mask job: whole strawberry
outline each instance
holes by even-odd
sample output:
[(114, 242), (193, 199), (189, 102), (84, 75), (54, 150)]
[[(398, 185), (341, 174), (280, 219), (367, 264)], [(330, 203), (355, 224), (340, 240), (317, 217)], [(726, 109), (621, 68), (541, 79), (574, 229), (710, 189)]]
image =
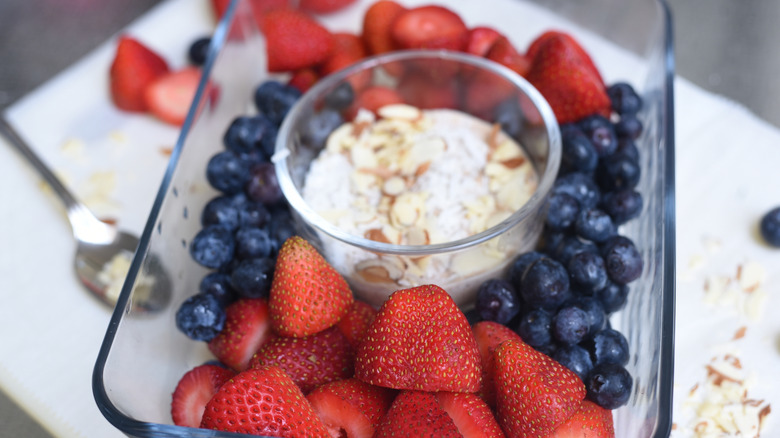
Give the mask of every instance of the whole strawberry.
[(422, 391), (402, 391), (395, 399), (388, 412), (379, 425), (374, 436), (375, 438), (398, 437), (462, 438), (462, 436), (452, 418), (440, 407), (435, 393)]
[(218, 391), (207, 404), (200, 427), (203, 428), (238, 433), (289, 438), (330, 437), (329, 433), (299, 389), (286, 373), (278, 367), (273, 366), (247, 370), (240, 373), (222, 385)]
[(492, 321), (479, 321), (472, 328), (480, 353), (483, 373), (482, 384), (479, 394), (491, 407), (495, 407), (496, 401), (494, 367), (494, 351), (501, 343), (510, 339), (523, 340), (518, 334), (506, 326)]
[(266, 38), (266, 45), (269, 71), (274, 72), (292, 71), (308, 67), (312, 67), (326, 60), (333, 50), (333, 37), (329, 31), (312, 18), (300, 11), (287, 9), (277, 9), (266, 12), (262, 19), (262, 28)]
[(570, 419), (556, 429), (554, 433), (550, 438), (615, 438), (615, 434), (612, 413), (610, 410), (603, 408), (588, 400), (583, 400), (579, 408)]
[(507, 340), (500, 344), (494, 353), (494, 373), (496, 388), (497, 420), (509, 438), (515, 437), (522, 438), (547, 437), (558, 427), (567, 421), (578, 409), (586, 393), (584, 384), (574, 373), (547, 356), (535, 350), (524, 342), (516, 340)]
[(425, 285), (394, 292), (381, 307), (358, 349), (355, 366), (356, 377), (371, 384), (393, 388), (433, 391), (476, 392), (481, 388), (481, 368), (479, 352), (468, 322), (447, 292), (435, 285)]
[(273, 330), (281, 336), (294, 337), (304, 337), (324, 330), (336, 324), (348, 313), (354, 301), (352, 293), (344, 278), (304, 239), (294, 235), (285, 242), (279, 252), (269, 297), (270, 317)]

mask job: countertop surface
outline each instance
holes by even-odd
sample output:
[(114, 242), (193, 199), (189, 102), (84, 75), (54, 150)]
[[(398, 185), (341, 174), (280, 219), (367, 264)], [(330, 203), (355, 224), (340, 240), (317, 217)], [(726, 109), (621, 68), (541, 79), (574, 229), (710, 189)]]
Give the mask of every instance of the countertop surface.
[[(728, 0), (669, 0), (675, 25), (676, 73), (707, 90), (739, 102), (773, 125), (780, 127), (780, 78), (780, 57), (775, 46), (780, 39), (780, 28), (776, 25), (780, 16), (780, 2), (773, 0), (754, 0), (747, 2)], [(0, 3), (0, 108), (7, 107), (92, 50), (130, 22), (156, 4), (155, 0), (114, 0), (110, 2), (91, 0), (5, 0)], [(0, 436), (47, 437), (52, 436), (23, 412), (7, 395), (0, 392)], [(23, 291), (4, 291), (5, 295)]]

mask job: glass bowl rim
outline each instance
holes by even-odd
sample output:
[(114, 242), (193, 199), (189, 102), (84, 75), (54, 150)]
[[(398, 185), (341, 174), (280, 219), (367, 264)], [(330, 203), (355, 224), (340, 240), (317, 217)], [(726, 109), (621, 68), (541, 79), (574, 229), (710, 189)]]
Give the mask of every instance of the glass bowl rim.
[[(469, 54), (444, 50), (404, 50), (368, 57), (356, 64), (325, 77), (305, 93), (290, 110), (279, 130), (274, 154), (272, 158), (280, 186), (285, 197), (294, 210), (309, 224), (341, 242), (373, 252), (390, 254), (414, 256), (444, 253), (469, 248), (499, 236), (534, 213), (542, 204), (552, 187), (560, 165), (562, 149), (559, 125), (550, 105), (537, 89), (524, 78), (510, 69), (492, 61)], [(419, 58), (448, 60), (463, 63), (491, 72), (506, 79), (529, 98), (541, 115), (549, 143), (547, 165), (533, 194), (521, 207), (501, 222), (484, 231), (460, 239), (437, 244), (419, 245), (400, 245), (375, 241), (351, 234), (330, 223), (312, 209), (305, 201), (293, 182), (287, 162), (287, 158), (291, 152), (286, 146), (294, 134), (293, 130), (298, 118), (318, 98), (325, 92), (355, 73), (393, 62)]]

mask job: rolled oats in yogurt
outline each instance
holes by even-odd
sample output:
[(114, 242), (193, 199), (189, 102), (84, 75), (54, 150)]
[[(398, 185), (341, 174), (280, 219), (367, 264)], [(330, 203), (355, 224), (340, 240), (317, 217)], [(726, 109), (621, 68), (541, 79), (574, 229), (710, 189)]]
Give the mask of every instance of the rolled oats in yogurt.
[[(303, 190), (304, 200), (322, 217), (347, 233), (375, 241), (403, 245), (424, 245), (450, 242), (482, 232), (501, 222), (527, 202), (537, 188), (538, 176), (523, 148), (498, 127), (459, 111), (446, 109), (422, 110), (412, 106), (399, 104), (382, 107), (377, 115), (361, 110), (353, 122), (346, 123), (331, 133), (322, 152), (311, 164)], [(460, 252), (421, 256), (381, 255), (324, 238), (322, 248), (329, 261), (346, 276), (358, 293), (370, 302), (378, 305), (394, 290), (433, 282), (448, 290), (458, 304), (467, 304), (473, 296), (463, 296), (464, 291), (473, 291), (485, 279), (497, 276), (506, 265), (510, 256), (500, 249), (497, 238)]]

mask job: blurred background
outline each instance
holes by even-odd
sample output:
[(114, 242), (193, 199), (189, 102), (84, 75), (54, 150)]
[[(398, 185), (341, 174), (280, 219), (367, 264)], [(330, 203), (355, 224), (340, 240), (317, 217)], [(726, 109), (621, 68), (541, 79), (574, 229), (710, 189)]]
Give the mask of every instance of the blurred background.
[[(725, 96), (746, 106), (762, 118), (780, 128), (780, 51), (776, 48), (780, 38), (780, 2), (772, 0), (668, 0), (673, 13), (677, 75), (711, 92)], [(155, 0), (32, 0), (1, 0), (0, 5), (0, 109), (7, 107), (92, 50), (159, 1)], [(10, 436), (34, 438), (51, 436), (24, 413), (0, 389), (0, 436)], [(24, 291), (3, 291), (7, 293), (19, 293)], [(0, 340), (10, 334), (0, 334)]]

